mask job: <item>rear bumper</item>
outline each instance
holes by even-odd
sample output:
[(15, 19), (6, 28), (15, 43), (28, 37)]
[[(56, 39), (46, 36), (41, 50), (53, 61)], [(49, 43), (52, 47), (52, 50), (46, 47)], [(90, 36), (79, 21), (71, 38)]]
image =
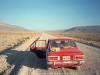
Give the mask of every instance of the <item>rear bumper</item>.
[(67, 62), (48, 62), (47, 64), (50, 66), (63, 67), (71, 67), (80, 66), (86, 62), (84, 61), (69, 61)]

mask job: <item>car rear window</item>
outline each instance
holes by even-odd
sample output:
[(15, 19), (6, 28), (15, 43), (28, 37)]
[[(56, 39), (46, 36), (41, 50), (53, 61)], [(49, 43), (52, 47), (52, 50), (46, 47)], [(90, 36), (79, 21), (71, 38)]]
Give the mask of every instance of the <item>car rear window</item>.
[(69, 46), (76, 47), (76, 45), (74, 41), (72, 40), (58, 40), (56, 41), (51, 41), (51, 47), (62, 47)]
[(68, 50), (68, 48), (75, 48), (76, 46), (75, 42), (72, 40), (57, 40), (55, 41), (51, 41), (50, 47), (51, 49), (51, 51), (57, 51), (64, 50)]

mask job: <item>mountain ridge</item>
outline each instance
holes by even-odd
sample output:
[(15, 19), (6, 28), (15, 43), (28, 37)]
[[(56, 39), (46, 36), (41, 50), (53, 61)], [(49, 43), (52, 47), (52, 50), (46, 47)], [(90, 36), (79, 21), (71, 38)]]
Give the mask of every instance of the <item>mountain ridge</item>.
[(100, 25), (95, 25), (93, 26), (81, 26), (75, 27), (65, 30), (64, 31), (64, 32), (69, 33), (100, 33)]
[(24, 27), (12, 25), (4, 23), (0, 23), (0, 31), (29, 31), (29, 30), (24, 28)]

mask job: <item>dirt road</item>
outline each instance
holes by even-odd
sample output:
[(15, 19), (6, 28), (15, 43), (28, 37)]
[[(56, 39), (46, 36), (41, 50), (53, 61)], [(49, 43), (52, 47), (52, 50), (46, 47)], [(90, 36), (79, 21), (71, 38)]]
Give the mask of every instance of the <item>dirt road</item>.
[[(81, 68), (82, 69), (78, 71), (74, 69), (70, 68), (65, 68), (51, 69), (47, 69), (47, 66), (45, 58), (43, 59), (38, 59), (38, 57), (33, 53), (29, 51), (29, 48), (30, 44), (38, 37), (34, 37), (32, 38), (24, 43), (24, 44), (21, 45), (16, 47), (17, 48), (12, 49), (8, 49), (4, 51), (1, 53), (0, 54), (0, 75), (100, 75), (100, 58), (99, 53), (100, 55), (100, 49), (89, 46), (83, 44), (77, 43), (78, 46), (80, 50), (83, 50), (81, 51), (85, 52), (86, 57), (86, 61), (85, 65)], [(50, 38), (55, 38), (55, 37), (44, 33), (43, 34), (39, 39), (44, 40), (48, 40)]]

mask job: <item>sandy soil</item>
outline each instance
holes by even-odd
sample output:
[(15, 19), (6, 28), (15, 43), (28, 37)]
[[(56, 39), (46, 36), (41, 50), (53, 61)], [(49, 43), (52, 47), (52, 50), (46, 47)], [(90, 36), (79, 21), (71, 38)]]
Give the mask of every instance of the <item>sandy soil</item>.
[(39, 35), (33, 32), (34, 33), (29, 32), (31, 33), (27, 32), (26, 33), (24, 32), (0, 32), (0, 51), (2, 51), (7, 48), (12, 47), (16, 46), (14, 45), (18, 45), (18, 44), (23, 42), (28, 39), (32, 38), (34, 36)]
[[(71, 68), (63, 68), (51, 69), (47, 69), (47, 64), (45, 58), (44, 59), (40, 59), (33, 53), (29, 51), (29, 47), (31, 43), (39, 37), (40, 36), (38, 36), (31, 38), (32, 39), (26, 41), (26, 42), (21, 45), (20, 45), (15, 48), (11, 49), (7, 49), (0, 53), (0, 75), (100, 75), (100, 58), (99, 53), (100, 55), (100, 49), (98, 48), (93, 47), (78, 43), (77, 44), (80, 50), (81, 50), (85, 53), (86, 57), (86, 62), (84, 66), (82, 66), (80, 70), (76, 70)], [(54, 36), (48, 35), (44, 33), (43, 34), (39, 39), (46, 40), (48, 40), (50, 38), (54, 38)]]

